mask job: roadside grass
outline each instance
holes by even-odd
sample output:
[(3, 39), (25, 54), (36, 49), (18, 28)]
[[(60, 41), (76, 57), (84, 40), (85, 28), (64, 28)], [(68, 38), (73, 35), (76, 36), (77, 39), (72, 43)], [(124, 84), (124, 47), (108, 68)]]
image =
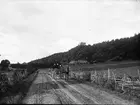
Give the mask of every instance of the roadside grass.
[(86, 82), (83, 83), (86, 84), (95, 88), (95, 89), (99, 89), (103, 91), (107, 92), (111, 94), (113, 94), (125, 100), (128, 100), (135, 103), (136, 105), (140, 105), (140, 98), (135, 97), (131, 95), (132, 94), (128, 92), (124, 93), (122, 92), (124, 91), (118, 90), (112, 90), (101, 86), (97, 84), (86, 81)]
[(2, 94), (1, 95), (0, 104), (14, 104), (23, 103), (21, 102), (22, 100), (25, 96), (28, 91), (29, 88), (33, 81), (37, 75), (37, 72), (35, 72), (31, 74), (26, 77), (26, 78), (21, 80), (17, 82), (17, 81), (12, 85), (8, 86), (10, 87), (6, 89), (8, 90), (6, 91)]
[[(115, 85), (115, 82), (112, 80), (108, 80), (104, 78), (101, 78), (93, 82), (90, 81), (92, 80), (89, 81), (90, 78), (87, 79), (83, 78), (85, 79), (74, 78), (76, 79), (72, 79), (78, 82), (79, 83), (86, 84), (95, 88), (98, 89), (105, 91), (111, 94), (118, 95), (116, 96), (120, 97), (125, 100), (129, 100), (136, 103), (138, 105), (140, 105), (140, 90), (136, 91), (138, 90), (134, 90), (128, 89), (124, 92), (121, 88), (121, 87)], [(89, 77), (88, 74), (87, 77)]]
[[(74, 78), (70, 79), (69, 81), (66, 81), (70, 84), (85, 84), (94, 88), (95, 89), (100, 90), (106, 92), (110, 94), (112, 94), (121, 98), (125, 100), (128, 100), (135, 103), (136, 105), (140, 105), (140, 98), (135, 97), (130, 94), (132, 93), (126, 92), (124, 94), (124, 92), (118, 89), (119, 90), (112, 89), (108, 87), (105, 87), (99, 84), (93, 83), (89, 81), (81, 79), (79, 79)], [(106, 82), (107, 86), (108, 85), (110, 84)]]

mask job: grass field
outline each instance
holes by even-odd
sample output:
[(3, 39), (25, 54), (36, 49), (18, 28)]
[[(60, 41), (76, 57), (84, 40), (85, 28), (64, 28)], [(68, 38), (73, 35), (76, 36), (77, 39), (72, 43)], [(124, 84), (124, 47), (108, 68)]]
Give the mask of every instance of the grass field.
[(97, 73), (105, 73), (103, 72), (107, 73), (107, 70), (110, 69), (110, 72), (114, 72), (117, 76), (124, 76), (124, 74), (135, 77), (139, 76), (138, 75), (138, 70), (140, 70), (140, 61), (125, 61), (123, 62), (112, 62), (108, 63), (92, 64), (87, 64), (71, 65), (70, 67), (73, 72), (82, 72), (80, 71), (84, 72), (97, 71)]
[[(138, 100), (140, 99), (140, 61), (125, 61), (121, 62), (111, 62), (96, 64), (86, 64), (72, 65), (70, 66), (71, 72), (70, 77), (74, 79), (79, 81), (79, 80), (83, 82), (84, 81), (88, 81), (90, 84), (97, 85), (98, 88), (102, 87), (100, 88), (106, 89), (110, 92), (115, 92), (113, 93), (119, 95), (123, 98), (127, 100)], [(115, 81), (117, 80), (118, 82)], [(136, 101), (138, 102), (140, 101)]]

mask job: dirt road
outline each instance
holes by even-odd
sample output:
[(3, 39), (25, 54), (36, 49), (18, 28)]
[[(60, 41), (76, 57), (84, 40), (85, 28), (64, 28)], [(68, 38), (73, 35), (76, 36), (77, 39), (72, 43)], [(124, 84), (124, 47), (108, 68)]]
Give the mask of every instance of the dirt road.
[(39, 71), (38, 75), (35, 80), (31, 86), (27, 95), (23, 100), (23, 103), (26, 104), (111, 104), (128, 105), (134, 105), (133, 103), (122, 99), (114, 95), (112, 95), (106, 92), (102, 91), (98, 89), (94, 89), (94, 87), (92, 87), (83, 83), (79, 83), (71, 81), (67, 82), (63, 80), (57, 79), (53, 79), (46, 70), (39, 70)]

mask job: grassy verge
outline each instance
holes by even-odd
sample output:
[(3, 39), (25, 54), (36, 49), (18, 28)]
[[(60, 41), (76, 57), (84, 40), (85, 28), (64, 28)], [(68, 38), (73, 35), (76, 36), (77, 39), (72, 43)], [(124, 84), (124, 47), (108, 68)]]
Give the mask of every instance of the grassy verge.
[(8, 90), (4, 93), (0, 102), (0, 104), (4, 104), (2, 103), (7, 104), (15, 104), (22, 103), (22, 100), (25, 96), (28, 91), (29, 88), (32, 83), (36, 77), (37, 76), (37, 72), (35, 72), (29, 75), (28, 76), (28, 77), (19, 82), (15, 83), (15, 84), (8, 88)]
[(117, 90), (113, 90), (109, 89), (106, 87), (104, 87), (98, 84), (89, 82), (89, 81), (77, 79), (74, 79), (75, 82), (80, 83), (86, 84), (95, 88), (96, 89), (100, 89), (98, 90), (104, 91), (108, 93), (113, 94), (125, 100), (128, 100), (135, 103), (136, 105), (140, 105), (140, 98), (138, 98), (133, 96), (128, 92), (124, 92)]
[[(138, 105), (140, 105), (140, 89), (134, 89), (130, 87), (124, 87), (124, 89), (122, 89), (121, 85), (117, 82), (115, 81), (114, 76), (116, 79), (121, 78), (119, 79), (124, 78), (124, 73), (127, 78), (124, 79), (132, 79), (132, 81), (136, 81), (136, 78), (138, 78), (138, 70), (140, 70), (140, 65), (139, 67), (140, 62), (122, 62), (124, 63), (119, 62), (118, 63), (106, 64), (101, 64), (89, 65), (85, 66), (83, 65), (79, 65), (73, 66), (72, 70), (71, 75), (70, 77), (74, 79), (78, 82), (83, 83), (90, 85), (96, 89), (96, 88), (107, 92), (111, 94), (113, 94), (119, 97), (120, 97), (125, 100), (130, 100), (128, 101), (134, 102)], [(108, 67), (109, 68), (115, 68), (113, 69), (109, 69), (110, 70), (108, 74)], [(110, 79), (108, 81), (108, 75), (110, 75)], [(91, 68), (91, 70), (92, 72), (88, 71), (90, 70)], [(96, 73), (95, 71), (96, 69)], [(92, 84), (91, 82), (92, 80)]]
[(124, 92), (114, 90), (114, 91), (103, 87), (94, 83), (89, 82), (85, 82), (85, 84), (89, 85), (97, 89), (99, 89), (103, 91), (105, 91), (111, 94), (113, 94), (125, 100), (128, 100), (137, 104), (138, 105), (140, 105), (140, 99), (136, 97), (130, 95), (130, 93), (125, 92), (127, 93), (122, 93)]

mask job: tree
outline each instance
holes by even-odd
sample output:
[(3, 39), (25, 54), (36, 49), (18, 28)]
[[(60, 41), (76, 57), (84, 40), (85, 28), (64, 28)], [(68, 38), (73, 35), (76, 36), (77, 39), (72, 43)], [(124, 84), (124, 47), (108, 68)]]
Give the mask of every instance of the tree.
[[(104, 41), (104, 42), (91, 45), (86, 45), (86, 43), (84, 42), (82, 42), (77, 46), (73, 48), (66, 52), (56, 53), (47, 57), (33, 61), (32, 62), (32, 63), (36, 63), (38, 65), (42, 64), (46, 66), (43, 67), (51, 67), (52, 65), (58, 62), (65, 63), (72, 61), (85, 60), (92, 63), (96, 61), (97, 62), (115, 61), (128, 60), (140, 60), (140, 52), (139, 48), (140, 44), (140, 32), (139, 34), (135, 34), (135, 36), (127, 38), (115, 39), (114, 39), (110, 41)], [(56, 61), (57, 59), (57, 62)]]
[(85, 46), (87, 44), (84, 42), (80, 42), (79, 46)]
[(1, 63), (2, 69), (8, 68), (10, 64), (10, 61), (6, 59), (7, 60), (2, 60)]

